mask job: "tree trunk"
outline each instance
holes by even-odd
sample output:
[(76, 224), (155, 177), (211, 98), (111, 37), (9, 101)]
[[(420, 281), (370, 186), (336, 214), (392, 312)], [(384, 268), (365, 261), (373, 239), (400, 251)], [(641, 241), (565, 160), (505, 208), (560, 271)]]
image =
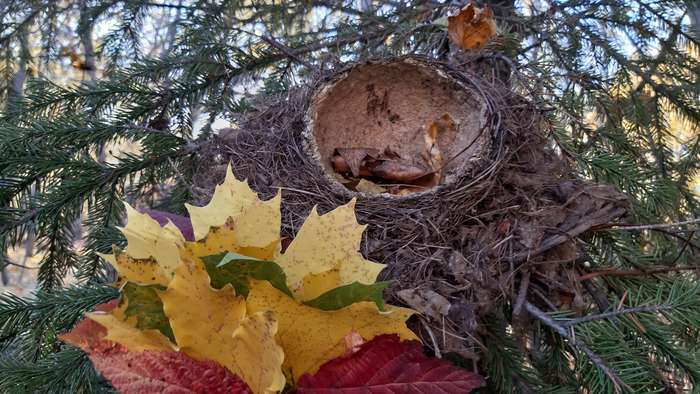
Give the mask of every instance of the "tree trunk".
[(23, 97), (24, 84), (26, 80), (28, 64), (30, 60), (30, 56), (28, 41), (28, 35), (26, 30), (22, 30), (19, 35), (20, 48), (19, 49), (19, 60), (16, 71), (9, 89), (6, 107), (6, 111), (9, 115), (15, 111), (17, 102)]
[(81, 6), (81, 24), (80, 22), (81, 30), (80, 39), (85, 53), (84, 68), (89, 78), (88, 79), (87, 83), (93, 86), (97, 79), (96, 70), (95, 53), (92, 36), (93, 29), (92, 24), (88, 20), (89, 16), (87, 10), (87, 5), (84, 1)]
[(694, 4), (690, 4), (688, 10), (688, 14), (690, 18), (691, 24), (691, 31), (694, 36), (696, 40), (700, 40), (700, 5), (696, 1)]
[[(6, 113), (11, 115), (18, 109), (17, 105), (23, 96), (24, 86), (26, 79), (28, 66), (30, 62), (30, 55), (27, 31), (23, 29), (19, 35), (20, 48), (19, 49), (19, 61), (11, 84), (9, 88), (6, 106)], [(22, 264), (23, 266), (33, 252), (35, 235), (31, 225), (27, 232), (27, 236), (25, 242), (25, 255)], [(0, 279), (3, 285), (9, 284), (10, 278), (6, 271), (6, 262), (7, 256), (3, 255), (5, 249), (4, 246), (0, 252)], [(32, 188), (32, 197), (36, 194)]]

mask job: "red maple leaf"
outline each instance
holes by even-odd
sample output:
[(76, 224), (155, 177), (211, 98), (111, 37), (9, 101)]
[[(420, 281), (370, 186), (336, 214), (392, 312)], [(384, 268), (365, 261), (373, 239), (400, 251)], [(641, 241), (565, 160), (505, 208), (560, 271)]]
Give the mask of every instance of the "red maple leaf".
[[(105, 339), (107, 331), (103, 326), (86, 317), (69, 332), (59, 337), (64, 341), (79, 347), (86, 352), (95, 367), (121, 394), (154, 394), (158, 393), (177, 394), (247, 394), (252, 393), (245, 382), (222, 366), (213, 361), (206, 360), (202, 361), (195, 360), (180, 352), (147, 351), (139, 352), (130, 352), (123, 346)], [(105, 311), (113, 309), (117, 302), (113, 302), (100, 305), (95, 309)]]
[(361, 393), (384, 394), (465, 394), (483, 385), (483, 379), (478, 375), (457, 367), (443, 360), (428, 357), (424, 354), (422, 345), (417, 341), (401, 341), (397, 334), (378, 336), (366, 343), (356, 352), (348, 356), (336, 358), (322, 365), (317, 373), (313, 375), (306, 374), (300, 377), (298, 384), (298, 394), (338, 394)]

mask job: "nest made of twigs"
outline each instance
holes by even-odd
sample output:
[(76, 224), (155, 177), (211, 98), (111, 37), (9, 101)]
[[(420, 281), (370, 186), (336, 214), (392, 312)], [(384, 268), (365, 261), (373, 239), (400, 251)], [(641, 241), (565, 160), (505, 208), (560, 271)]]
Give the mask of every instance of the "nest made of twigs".
[[(356, 207), (358, 222), (368, 225), (361, 251), (367, 258), (387, 265), (381, 276), (392, 283), (386, 295), (392, 303), (423, 303), (427, 305), (418, 330), (437, 352), (455, 352), (474, 360), (485, 351), (479, 339), (485, 318), (505, 302), (517, 307), (526, 298), (539, 297), (559, 308), (577, 308), (583, 299), (580, 282), (575, 280), (580, 256), (575, 238), (589, 229), (609, 224), (625, 214), (626, 198), (610, 187), (583, 182), (573, 174), (566, 159), (549, 147), (550, 125), (537, 107), (498, 84), (486, 81), (472, 72), (428, 59), (411, 57), (423, 67), (434, 67), (461, 85), (472, 99), (483, 103), (483, 123), (488, 126), (489, 149), (462, 169), (452, 181), (426, 192), (410, 194), (399, 199), (359, 193)], [(231, 161), (236, 177), (246, 180), (264, 198), (270, 198), (281, 188), (283, 195), (283, 234), (293, 237), (314, 205), (322, 213), (348, 202), (354, 195), (331, 178), (318, 157), (307, 150), (308, 112), (314, 102), (314, 93), (358, 65), (354, 64), (318, 74), (308, 85), (296, 88), (272, 101), (268, 95), (240, 124), (238, 129), (226, 129), (201, 146), (197, 156), (193, 190), (201, 196), (199, 203), (207, 202), (215, 185), (221, 182), (226, 165)]]

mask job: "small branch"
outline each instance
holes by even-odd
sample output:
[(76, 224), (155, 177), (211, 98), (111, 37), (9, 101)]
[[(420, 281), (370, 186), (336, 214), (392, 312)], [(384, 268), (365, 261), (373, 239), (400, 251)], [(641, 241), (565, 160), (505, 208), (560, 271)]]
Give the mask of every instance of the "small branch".
[(181, 10), (180, 9), (194, 10), (198, 9), (197, 7), (187, 6), (188, 5), (183, 5), (180, 3), (176, 4), (160, 3), (153, 2), (149, 2), (144, 4), (151, 7), (155, 7), (168, 8)]
[(693, 233), (689, 234), (690, 236), (686, 238), (675, 232), (666, 230), (664, 229), (655, 229), (654, 231), (673, 237), (682, 241), (686, 243), (692, 248), (697, 251), (700, 251), (700, 245), (697, 244), (691, 241)]
[(286, 55), (297, 62), (312, 70), (316, 68), (311, 64), (300, 57), (290, 48), (277, 41), (271, 36), (259, 36), (259, 38), (266, 42)]
[(697, 230), (693, 230), (688, 236), (688, 237), (683, 244), (683, 246), (671, 264), (671, 265), (675, 265), (682, 256), (687, 249), (690, 244), (691, 244), (691, 240), (695, 234)]
[(593, 364), (603, 372), (613, 383), (615, 388), (615, 392), (618, 394), (623, 386), (627, 391), (632, 391), (630, 387), (624, 383), (610, 367), (594, 352), (584, 343), (578, 340), (563, 326), (537, 307), (529, 302), (525, 302), (525, 308), (530, 314), (552, 329), (560, 335), (568, 340), (568, 344), (572, 347), (585, 353)]
[(442, 356), (436, 339), (431, 329), (425, 321), (425, 320), (421, 318), (420, 320), (423, 326), (427, 332), (433, 344), (435, 355), (438, 358), (442, 358)]
[(522, 276), (519, 291), (513, 311), (513, 315), (520, 315), (523, 305), (524, 305), (530, 281), (530, 271), (525, 271)]
[(651, 275), (659, 273), (664, 273), (682, 271), (687, 271), (700, 270), (700, 266), (680, 266), (676, 267), (657, 267), (643, 270), (639, 269), (622, 270), (612, 269), (601, 270), (592, 272), (579, 276), (579, 281), (585, 281), (601, 276), (636, 276)]
[[(700, 218), (696, 218), (696, 219), (685, 221), (673, 223), (647, 224), (649, 225), (628, 225), (618, 224), (613, 227), (604, 230), (611, 231), (618, 231), (641, 230), (649, 230), (671, 228), (681, 226), (686, 226), (700, 223)], [(688, 229), (687, 231), (694, 231), (694, 229)]]
[(594, 300), (598, 308), (601, 313), (609, 309), (610, 305), (606, 294), (604, 294), (602, 290), (597, 287), (593, 281), (583, 281), (582, 284), (585, 289), (591, 296)]
[(3, 267), (9, 265), (19, 267), (19, 268), (32, 270), (39, 269), (39, 267), (32, 267), (16, 263), (12, 261), (7, 258), (5, 258), (3, 264), (4, 264)]
[(611, 318), (627, 314), (648, 313), (654, 313), (662, 310), (671, 309), (671, 306), (656, 305), (654, 306), (644, 306), (621, 309), (613, 311), (572, 319), (561, 323), (562, 327), (567, 328), (572, 326), (589, 322)]

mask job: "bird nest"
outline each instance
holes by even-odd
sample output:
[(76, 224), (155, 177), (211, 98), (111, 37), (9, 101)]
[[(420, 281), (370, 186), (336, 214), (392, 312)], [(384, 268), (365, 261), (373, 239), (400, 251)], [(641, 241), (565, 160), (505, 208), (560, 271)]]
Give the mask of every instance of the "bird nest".
[[(480, 338), (490, 335), (485, 325), (506, 304), (517, 314), (526, 300), (565, 309), (581, 307), (593, 298), (577, 279), (583, 255), (575, 239), (587, 231), (615, 222), (627, 212), (626, 197), (608, 186), (589, 183), (577, 178), (566, 159), (551, 146), (550, 124), (536, 106), (521, 97), (470, 72), (425, 58), (409, 57), (348, 65), (316, 76), (312, 82), (275, 98), (261, 97), (236, 129), (225, 129), (202, 145), (196, 154), (193, 191), (205, 203), (230, 162), (238, 179), (245, 179), (265, 199), (283, 190), (283, 234), (292, 238), (314, 205), (322, 214), (357, 197), (357, 221), (368, 225), (361, 251), (366, 258), (388, 265), (380, 277), (392, 282), (385, 296), (394, 304), (407, 304), (423, 313), (414, 328), (437, 353), (455, 352), (466, 358), (477, 359), (487, 351)], [(391, 193), (392, 182), (370, 173), (364, 178), (358, 169), (394, 160), (425, 166), (438, 180), (424, 185), (409, 182), (404, 192)], [(438, 132), (434, 139), (443, 160), (431, 168), (427, 163), (432, 157), (425, 138), (432, 124), (446, 113), (453, 122), (452, 129)], [(332, 159), (338, 155), (338, 148), (371, 148), (376, 150), (354, 161), (355, 169), (337, 172)], [(357, 190), (347, 184), (359, 180), (370, 180), (378, 189)], [(387, 159), (386, 148), (394, 152)]]

